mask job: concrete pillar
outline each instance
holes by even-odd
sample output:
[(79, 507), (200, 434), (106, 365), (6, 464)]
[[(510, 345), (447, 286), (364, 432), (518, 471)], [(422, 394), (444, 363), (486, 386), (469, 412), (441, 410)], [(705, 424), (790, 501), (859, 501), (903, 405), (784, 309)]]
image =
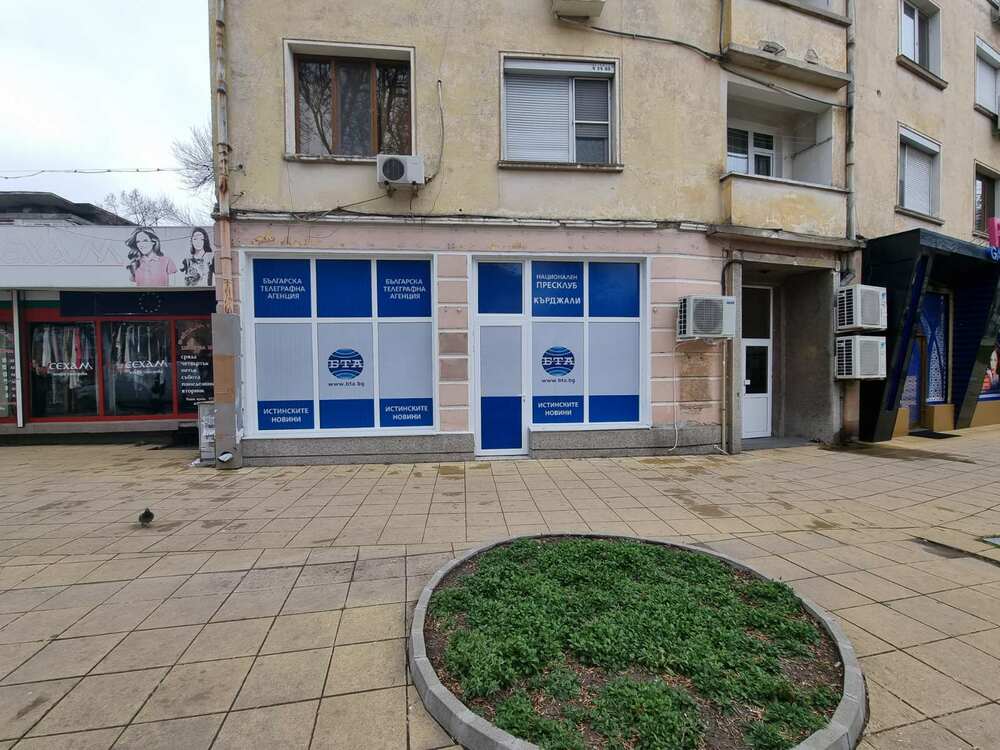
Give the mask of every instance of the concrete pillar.
[[(240, 357), (241, 347), (240, 318), (238, 314), (216, 313), (212, 315), (214, 392), (215, 396), (216, 466), (221, 469), (232, 469), (242, 467), (242, 457), (239, 438), (240, 430)], [(228, 453), (233, 457), (227, 461), (221, 461), (218, 457)]]
[(742, 406), (741, 399), (743, 374), (742, 351), (742, 286), (743, 282), (742, 253), (735, 251), (727, 264), (724, 274), (724, 285), (725, 293), (736, 298), (737, 319), (736, 324), (736, 336), (723, 344), (726, 361), (724, 373), (724, 390), (723, 394), (725, 415), (722, 428), (727, 451), (734, 454), (742, 451)]

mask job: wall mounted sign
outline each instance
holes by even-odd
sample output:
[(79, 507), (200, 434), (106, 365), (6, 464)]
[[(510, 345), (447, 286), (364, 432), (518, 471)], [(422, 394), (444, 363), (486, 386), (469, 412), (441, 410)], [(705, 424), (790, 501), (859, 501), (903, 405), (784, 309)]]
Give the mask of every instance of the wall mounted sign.
[(431, 317), (431, 295), (432, 285), (430, 260), (378, 260), (376, 264), (377, 268), (377, 293), (378, 315), (383, 318), (402, 317)]
[(310, 265), (309, 260), (291, 259), (286, 260), (272, 259), (254, 259), (253, 264), (253, 279), (254, 313), (256, 318), (295, 318), (311, 316), (311, 288)]

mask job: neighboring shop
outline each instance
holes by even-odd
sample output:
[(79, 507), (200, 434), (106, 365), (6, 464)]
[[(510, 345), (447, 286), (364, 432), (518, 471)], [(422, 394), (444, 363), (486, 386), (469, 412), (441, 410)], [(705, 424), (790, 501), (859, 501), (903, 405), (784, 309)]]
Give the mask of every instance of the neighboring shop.
[(1000, 259), (994, 249), (921, 229), (868, 241), (863, 265), (865, 283), (887, 287), (889, 312), (887, 380), (862, 383), (861, 436), (867, 440), (884, 440), (910, 432), (937, 431), (1000, 423)]
[(27, 227), (0, 228), (0, 268), (6, 289), (0, 292), (0, 434), (17, 434), (127, 430), (134, 431), (169, 431), (197, 419), (198, 404), (213, 399), (211, 315), (215, 307), (211, 231), (185, 227)]

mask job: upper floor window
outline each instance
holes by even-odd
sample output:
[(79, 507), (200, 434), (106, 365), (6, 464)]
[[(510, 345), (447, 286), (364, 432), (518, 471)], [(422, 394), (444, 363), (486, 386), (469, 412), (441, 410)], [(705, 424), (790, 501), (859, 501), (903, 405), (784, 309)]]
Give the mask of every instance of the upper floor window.
[(938, 212), (940, 145), (928, 138), (905, 127), (900, 127), (899, 162), (899, 205), (903, 208), (934, 217)]
[(727, 171), (763, 176), (780, 176), (777, 169), (775, 136), (771, 134), (730, 127), (727, 131)]
[(1000, 53), (981, 40), (977, 38), (976, 77), (976, 104), (992, 113), (997, 113), (1000, 109), (998, 109), (998, 72), (1000, 72)]
[(509, 58), (504, 61), (503, 90), (503, 159), (510, 161), (592, 164), (610, 164), (615, 161), (614, 126), (613, 112), (615, 63), (609, 62), (587, 62)]
[(984, 233), (988, 231), (989, 220), (997, 217), (997, 182), (996, 178), (977, 168), (975, 179), (974, 208), (974, 230)]
[(339, 156), (372, 157), (379, 153), (410, 154), (412, 149), (411, 90), (411, 74), (409, 61), (294, 55), (296, 153), (315, 156)]
[(936, 74), (940, 73), (940, 42), (939, 13), (937, 8), (926, 0), (900, 0), (900, 34), (899, 49), (900, 53), (924, 68)]

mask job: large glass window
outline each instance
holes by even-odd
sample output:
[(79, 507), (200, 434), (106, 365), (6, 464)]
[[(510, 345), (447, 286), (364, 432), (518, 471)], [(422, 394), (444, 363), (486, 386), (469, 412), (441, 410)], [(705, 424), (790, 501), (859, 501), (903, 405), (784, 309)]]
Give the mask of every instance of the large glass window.
[(102, 323), (104, 386), (104, 411), (106, 416), (149, 415), (173, 413), (173, 388), (170, 325), (165, 321), (150, 322), (120, 322)]
[(258, 258), (253, 262), (256, 371), (257, 422), (259, 430), (326, 430), (434, 427), (432, 292), (431, 264), (428, 260), (359, 259), (278, 260)]
[(37, 323), (30, 326), (30, 372), (31, 414), (35, 417), (77, 417), (98, 416), (98, 407), (96, 380), (97, 356), (94, 323)]
[(0, 322), (0, 419), (14, 418), (16, 414), (16, 362), (15, 358), (13, 325), (9, 322)]

